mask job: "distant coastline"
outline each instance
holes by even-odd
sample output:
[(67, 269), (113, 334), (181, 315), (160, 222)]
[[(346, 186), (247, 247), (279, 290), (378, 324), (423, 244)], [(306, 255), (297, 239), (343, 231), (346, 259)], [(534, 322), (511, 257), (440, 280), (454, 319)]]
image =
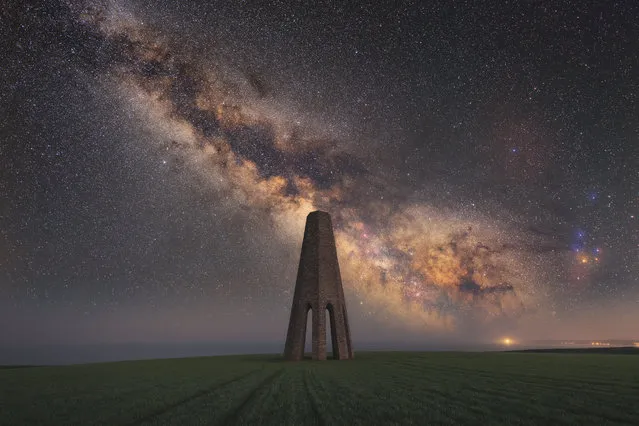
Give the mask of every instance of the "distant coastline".
[[(62, 365), (164, 358), (179, 358), (224, 355), (257, 354), (275, 354), (283, 352), (284, 340), (265, 342), (174, 342), (140, 343), (89, 344), (79, 345), (50, 345), (0, 346), (0, 365), (13, 367), (21, 365)], [(423, 342), (412, 340), (368, 342), (360, 342), (354, 347), (355, 351), (450, 351), (475, 352), (509, 351), (520, 352), (524, 351), (535, 352), (586, 351), (591, 354), (593, 350), (602, 350), (601, 353), (626, 353), (616, 348), (624, 348), (630, 354), (635, 347), (639, 348), (639, 340), (600, 340), (596, 341), (582, 340), (547, 340), (523, 341), (506, 345), (502, 343), (488, 343), (427, 341)]]
[(512, 350), (504, 351), (507, 352), (536, 353), (568, 353), (573, 354), (577, 353), (592, 354), (616, 354), (639, 355), (639, 347), (633, 346), (620, 346), (618, 347), (592, 347), (570, 348), (542, 348), (532, 349)]

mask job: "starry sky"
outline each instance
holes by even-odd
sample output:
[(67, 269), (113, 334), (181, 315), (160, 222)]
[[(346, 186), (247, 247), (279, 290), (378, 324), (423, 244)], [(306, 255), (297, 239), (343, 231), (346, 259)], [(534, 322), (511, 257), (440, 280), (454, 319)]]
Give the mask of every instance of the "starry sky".
[(306, 215), (319, 208), (332, 214), (354, 345), (365, 341), (489, 342), (507, 335), (515, 339), (636, 338), (639, 321), (639, 28), (639, 7), (633, 0), (587, 4), (578, 1), (504, 2), (396, 1), (392, 2), (196, 1), (59, 1), (2, 3), (0, 19), (0, 308), (0, 345), (148, 342), (284, 342)]

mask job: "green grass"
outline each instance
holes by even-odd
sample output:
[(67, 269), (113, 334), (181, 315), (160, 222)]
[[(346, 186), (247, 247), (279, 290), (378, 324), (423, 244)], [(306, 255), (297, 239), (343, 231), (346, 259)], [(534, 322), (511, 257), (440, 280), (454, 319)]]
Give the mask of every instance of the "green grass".
[(639, 356), (591, 354), (485, 353), (438, 352), (427, 353), (380, 352), (376, 353), (356, 353), (356, 360), (288, 363), (275, 356), (238, 356), (142, 361), (69, 366), (8, 369), (0, 369), (0, 425), (163, 425), (302, 424), (317, 425), (470, 424), (573, 425), (639, 424)]

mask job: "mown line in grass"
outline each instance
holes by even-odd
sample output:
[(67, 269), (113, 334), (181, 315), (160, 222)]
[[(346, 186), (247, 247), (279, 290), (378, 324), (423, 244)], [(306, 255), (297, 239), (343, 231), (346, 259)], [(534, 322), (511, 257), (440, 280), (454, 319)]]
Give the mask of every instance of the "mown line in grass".
[(208, 387), (175, 402), (164, 406), (150, 413), (127, 424), (127, 426), (137, 426), (150, 421), (165, 414), (174, 409), (180, 406), (212, 393), (221, 388), (229, 385), (233, 383), (244, 379), (262, 370), (260, 369), (255, 369), (247, 373), (223, 382), (221, 383), (216, 383), (214, 386)]
[[(211, 392), (199, 398), (195, 398), (187, 403), (182, 404), (162, 415), (154, 418), (150, 421), (143, 424), (146, 425), (154, 425), (158, 426), (162, 425), (197, 424), (215, 424), (218, 420), (237, 407), (243, 398), (247, 395), (254, 389), (268, 376), (275, 371), (271, 368), (261, 367), (257, 373), (231, 383), (226, 386), (218, 387)], [(258, 367), (253, 365), (248, 368)]]
[[(614, 366), (613, 371), (617, 369), (617, 364), (621, 361), (629, 365), (635, 365), (634, 360), (626, 357), (604, 357), (600, 355), (591, 356), (584, 358), (573, 356), (554, 357), (551, 355), (536, 355), (514, 354), (501, 353), (493, 354), (482, 353), (461, 355), (453, 353), (445, 356), (432, 356), (432, 354), (420, 354), (418, 353), (410, 357), (402, 357), (401, 363), (412, 363), (416, 361), (419, 363), (425, 361), (431, 364), (445, 364), (454, 365), (463, 368), (474, 367), (480, 365), (482, 369), (490, 370), (495, 368), (519, 371), (523, 365), (530, 365), (537, 369), (541, 370), (551, 367), (563, 366), (569, 363), (573, 366), (582, 367), (590, 373), (592, 373), (589, 368), (595, 366), (599, 368), (595, 373), (601, 373), (601, 367), (607, 367), (609, 368)], [(396, 363), (397, 360), (390, 361), (385, 360), (381, 363)], [(603, 364), (601, 363), (602, 359), (607, 361)], [(487, 360), (492, 361), (487, 364)], [(613, 363), (613, 360), (618, 361)]]
[(431, 363), (426, 366), (413, 363), (387, 364), (389, 367), (406, 369), (423, 372), (436, 371), (444, 371), (462, 374), (472, 373), (475, 377), (497, 377), (509, 379), (513, 377), (524, 378), (530, 378), (538, 382), (543, 380), (552, 383), (554, 385), (563, 383), (567, 381), (592, 387), (597, 385), (603, 392), (605, 387), (612, 387), (617, 388), (622, 387), (629, 390), (636, 390), (639, 394), (639, 386), (634, 386), (632, 382), (624, 381), (609, 381), (593, 379), (587, 379), (582, 376), (567, 375), (557, 378), (546, 375), (539, 375), (523, 372), (491, 370), (476, 368), (469, 368), (443, 364), (435, 364)]
[[(116, 424), (128, 423), (135, 419), (161, 407), (165, 407), (174, 403), (176, 399), (200, 392), (205, 388), (211, 389), (215, 386), (219, 386), (238, 378), (238, 374), (246, 373), (246, 368), (238, 371), (226, 372), (216, 377), (207, 375), (196, 377), (189, 373), (178, 380), (158, 380), (155, 384), (149, 383), (133, 392), (126, 391), (126, 386), (121, 390), (109, 394), (103, 392), (103, 397), (97, 399), (92, 403), (95, 408), (102, 410), (104, 424)], [(117, 406), (119, 410), (113, 411), (107, 407)], [(81, 403), (76, 407), (80, 409), (87, 403)], [(99, 413), (94, 413), (93, 418), (97, 416), (102, 417)]]
[[(524, 366), (530, 371), (543, 373), (570, 365), (570, 370), (561, 370), (568, 377), (580, 378), (581, 374), (574, 375), (575, 371), (586, 374), (596, 380), (607, 378), (611, 375), (615, 375), (618, 380), (626, 379), (625, 374), (621, 376), (620, 364), (627, 366), (636, 365), (633, 359), (625, 357), (615, 357), (591, 356), (587, 358), (582, 358), (570, 356), (556, 357), (549, 355), (526, 356), (521, 354), (498, 354), (498, 356), (491, 356), (492, 362), (487, 364), (483, 358), (488, 358), (488, 355), (479, 355), (464, 357), (457, 356), (446, 358), (441, 357), (433, 358), (422, 356), (407, 360), (409, 363), (413, 361), (426, 361), (430, 364), (447, 365), (467, 369), (480, 369), (486, 371), (492, 371), (496, 370), (509, 372), (513, 371), (519, 373)], [(628, 372), (623, 369), (624, 373)]]
[(237, 417), (237, 424), (265, 424), (261, 416), (265, 413), (274, 405), (275, 396), (277, 390), (281, 390), (283, 378), (285, 377), (285, 369), (281, 367), (280, 372), (274, 379), (260, 386), (258, 393), (258, 395), (254, 396), (249, 404), (246, 404)]
[[(348, 388), (348, 393), (341, 392), (337, 386), (326, 387), (325, 373), (318, 375), (316, 370), (312, 369), (307, 371), (309, 393), (314, 399), (316, 405), (319, 413), (323, 413), (322, 417), (324, 424), (336, 424), (338, 419), (342, 420), (350, 414), (352, 418), (353, 412), (365, 418), (370, 414), (371, 409), (367, 407), (361, 407), (360, 401), (355, 396), (359, 391), (353, 392), (353, 389)], [(352, 421), (347, 424), (363, 424)], [(379, 424), (375, 423), (367, 422), (366, 424)], [(337, 415), (340, 411), (343, 415)], [(349, 398), (343, 396), (348, 394)], [(348, 376), (341, 375), (343, 378)], [(357, 408), (363, 408), (358, 411)]]
[[(536, 375), (561, 372), (563, 378), (575, 380), (581, 380), (586, 373), (590, 377), (589, 381), (607, 383), (611, 382), (610, 376), (615, 375), (614, 382), (625, 381), (634, 385), (634, 381), (628, 380), (627, 376), (618, 374), (621, 372), (616, 369), (609, 370), (605, 372), (601, 373), (602, 365), (577, 365), (581, 371), (575, 372), (575, 365), (566, 363), (547, 364), (544, 368), (537, 366), (533, 369), (525, 368), (526, 364), (508, 366), (506, 365), (495, 365), (490, 367), (473, 364), (430, 362), (429, 365), (435, 365), (463, 370), (469, 370), (489, 372), (495, 372), (507, 374), (513, 373), (518, 374), (531, 374)], [(592, 369), (593, 367), (598, 369), (594, 375)], [(568, 366), (572, 367), (567, 372), (564, 368)], [(416, 365), (414, 362), (410, 364)]]
[[(599, 411), (593, 411), (585, 401), (581, 400), (576, 404), (573, 397), (568, 402), (565, 398), (553, 398), (553, 395), (547, 394), (538, 395), (522, 394), (518, 389), (506, 388), (498, 389), (473, 385), (468, 385), (463, 388), (457, 396), (461, 397), (468, 394), (468, 398), (463, 398), (479, 403), (483, 402), (492, 403), (498, 401), (522, 408), (529, 412), (530, 405), (538, 407), (542, 406), (550, 411), (563, 412), (573, 414), (579, 417), (590, 415), (600, 418), (607, 418), (612, 420), (624, 422), (628, 420), (626, 417), (632, 419), (633, 415), (619, 416), (610, 412), (609, 405), (607, 412)], [(542, 417), (547, 418), (547, 415), (541, 414)]]
[[(501, 391), (492, 390), (495, 386), (482, 387), (474, 385), (466, 385), (464, 389), (477, 391), (484, 398), (488, 399), (486, 395), (492, 394), (503, 399), (517, 401), (521, 401), (521, 393), (516, 389), (509, 389), (505, 392)], [(407, 383), (411, 388), (416, 388), (413, 376), (409, 379), (405, 378), (395, 378), (396, 374), (392, 379), (395, 383)], [(377, 384), (375, 380), (359, 380), (355, 375), (348, 378), (350, 382), (359, 381), (362, 383), (368, 383), (367, 387), (371, 388), (375, 388)], [(447, 391), (435, 391), (437, 392), (449, 395), (455, 398), (459, 398), (462, 387), (456, 390), (454, 388)], [(378, 370), (376, 373), (377, 379), (387, 387), (388, 383), (383, 376), (386, 376), (383, 371)], [(430, 377), (429, 381), (441, 382), (445, 383), (451, 380), (450, 376), (438, 378)], [(433, 393), (436, 389), (431, 386), (421, 386), (418, 391)], [(606, 417), (613, 419), (621, 420), (622, 418), (609, 412), (605, 413)], [(545, 404), (550, 407), (561, 410), (565, 410), (565, 406), (558, 406), (555, 404)], [(494, 381), (492, 385), (497, 385), (497, 387), (503, 387), (506, 383)], [(591, 412), (601, 418), (604, 413)], [(494, 398), (490, 397), (491, 402)], [(630, 414), (625, 415), (630, 416)], [(623, 418), (625, 420), (625, 416)]]
[[(442, 416), (455, 417), (451, 422), (455, 424), (460, 418), (477, 420), (477, 416), (484, 419), (490, 417), (493, 422), (498, 418), (511, 425), (513, 419), (505, 412), (496, 408), (495, 400), (488, 400), (489, 404), (478, 404), (468, 405), (468, 398), (459, 398), (463, 396), (447, 390), (430, 387), (426, 389), (412, 389), (413, 400), (404, 398), (388, 401), (393, 407), (404, 406), (403, 413), (410, 413), (414, 415), (425, 415), (433, 410), (438, 410)], [(359, 394), (365, 396), (365, 400), (376, 401), (382, 399), (378, 392), (358, 391)], [(377, 414), (378, 417), (387, 418), (389, 413), (384, 410)], [(354, 383), (341, 387), (349, 390), (349, 392), (353, 392)], [(402, 389), (404, 394), (411, 389), (406, 387), (402, 388), (394, 384), (395, 389)], [(535, 418), (542, 420), (547, 420), (547, 416), (533, 414)], [(519, 416), (517, 420), (526, 424), (524, 416)], [(364, 386), (373, 390), (376, 386)]]
[(400, 367), (404, 371), (420, 372), (424, 374), (436, 372), (442, 372), (458, 374), (471, 374), (473, 378), (488, 379), (491, 381), (516, 380), (520, 383), (542, 388), (547, 388), (569, 390), (573, 390), (575, 386), (569, 386), (564, 383), (570, 382), (582, 385), (585, 384), (589, 385), (589, 391), (604, 395), (608, 395), (621, 388), (629, 390), (637, 389), (633, 386), (629, 386), (627, 383), (607, 382), (591, 382), (583, 379), (579, 380), (568, 378), (554, 378), (546, 375), (518, 374), (513, 372), (509, 373), (496, 371), (492, 372), (484, 370), (464, 369), (448, 366), (441, 368), (436, 367), (434, 368), (421, 368), (416, 365), (410, 367), (405, 364)]
[(303, 372), (299, 369), (292, 369), (284, 368), (283, 374), (277, 377), (267, 388), (260, 392), (259, 398), (251, 404), (249, 408), (243, 411), (242, 415), (238, 418), (237, 424), (248, 424), (281, 426), (285, 424), (317, 424), (312, 410), (310, 398), (304, 387), (303, 378)]
[(281, 368), (270, 374), (263, 380), (256, 385), (242, 400), (239, 405), (235, 407), (236, 408), (228, 412), (216, 423), (222, 425), (236, 424), (242, 413), (251, 402), (262, 389), (262, 388), (267, 386), (274, 382), (277, 377), (281, 376), (283, 369)]
[[(462, 408), (467, 410), (473, 407), (468, 407), (466, 403), (458, 404), (455, 402), (471, 391), (475, 391), (472, 398), (462, 398), (465, 402), (470, 400), (494, 404), (497, 399), (503, 402), (507, 402), (519, 406), (527, 412), (539, 419), (547, 419), (548, 417), (542, 413), (537, 414), (529, 409), (529, 403), (525, 400), (515, 391), (505, 392), (471, 385), (467, 385), (463, 388), (456, 390), (451, 388), (447, 391), (432, 387), (420, 387), (414, 382), (414, 378), (397, 377), (393, 377), (392, 383), (394, 383), (393, 388), (412, 388), (414, 392), (421, 393), (425, 393), (430, 396), (433, 394), (439, 394), (446, 397), (446, 403), (450, 405), (455, 401), (454, 405), (458, 405)], [(586, 406), (577, 407), (564, 405), (559, 405), (555, 403), (548, 404), (547, 401), (542, 404), (551, 410), (573, 414), (582, 417), (589, 415), (614, 421), (627, 422), (636, 418), (630, 413), (620, 416), (616, 412), (612, 413), (608, 410), (605, 412), (596, 412)], [(365, 388), (376, 389), (376, 381), (359, 381)], [(390, 384), (384, 378), (379, 376), (379, 370), (377, 377), (386, 387)], [(349, 382), (352, 385), (357, 382), (351, 376)], [(450, 379), (449, 377), (442, 377), (440, 381), (444, 382)], [(495, 382), (498, 386), (504, 383)]]
[[(475, 389), (479, 391), (489, 392), (488, 389), (497, 396), (502, 395), (507, 395), (514, 393), (521, 395), (522, 393), (522, 388), (518, 386), (514, 387), (511, 385), (518, 377), (509, 378), (510, 380), (506, 381), (490, 376), (480, 378), (484, 380), (479, 381), (475, 380), (465, 385), (465, 388), (470, 389)], [(515, 381), (514, 383), (525, 385), (529, 387), (533, 386), (551, 391), (564, 390), (572, 392), (586, 393), (594, 397), (596, 392), (591, 389), (585, 390), (586, 391), (573, 387), (565, 386), (561, 388), (557, 388), (556, 386), (548, 386), (531, 381)], [(450, 375), (445, 376), (439, 380), (446, 381), (450, 380)], [(611, 397), (614, 395), (610, 392), (606, 392), (603, 396), (607, 397)], [(532, 397), (537, 395), (526, 389), (526, 394), (530, 394)], [(491, 390), (498, 386), (503, 390), (499, 391)], [(467, 378), (472, 378), (476, 379), (479, 378), (476, 375), (472, 376), (467, 376)], [(431, 380), (435, 377), (431, 376), (426, 378)]]
[[(174, 405), (177, 398), (187, 399), (184, 403), (150, 419), (146, 417), (129, 424), (217, 424), (218, 419), (224, 424), (305, 424), (312, 422), (323, 424), (513, 424), (524, 425), (547, 424), (638, 424), (639, 412), (632, 386), (626, 388), (624, 381), (593, 385), (587, 377), (604, 378), (599, 369), (588, 375), (589, 364), (554, 363), (538, 362), (534, 370), (529, 369), (527, 361), (522, 361), (520, 374), (513, 364), (501, 371), (497, 358), (422, 357), (417, 364), (415, 358), (397, 357), (395, 362), (381, 356), (376, 359), (340, 363), (336, 362), (287, 364), (256, 362), (223, 362), (189, 363), (178, 369), (171, 365), (141, 375), (138, 368), (84, 370), (54, 384), (57, 395), (50, 392), (49, 374), (39, 376), (37, 392), (28, 392), (12, 401), (20, 404), (22, 420), (0, 412), (0, 423), (15, 424), (52, 424), (55, 420), (59, 424), (125, 424), (156, 409)], [(607, 363), (602, 366), (614, 376), (627, 372), (628, 378), (637, 375), (631, 364), (624, 363), (617, 369)], [(581, 372), (580, 381), (561, 378), (569, 370), (574, 374)], [(28, 400), (39, 400), (39, 414), (27, 415), (33, 411)], [(211, 391), (200, 398), (192, 396), (207, 388)], [(276, 373), (284, 370), (269, 382), (267, 377)], [(115, 391), (119, 392), (115, 398), (108, 396)]]
[[(568, 399), (556, 399), (549, 395), (542, 399), (531, 399), (519, 398), (515, 395), (500, 395), (498, 399), (501, 409), (534, 418), (546, 422), (550, 419), (557, 419), (563, 416), (570, 416), (575, 419), (569, 423), (574, 424), (577, 419), (579, 424), (586, 424), (588, 419), (596, 419), (598, 424), (609, 423), (636, 424), (637, 417), (631, 413), (613, 410), (605, 404), (600, 405), (606, 409), (599, 411), (592, 408), (597, 405), (585, 403), (577, 397)], [(495, 393), (485, 389), (471, 389), (476, 392), (464, 392), (476, 403), (490, 403), (495, 401)], [(593, 398), (592, 403), (597, 400)]]
[(335, 423), (332, 415), (337, 406), (343, 406), (346, 401), (342, 398), (337, 398), (335, 401), (335, 396), (338, 394), (335, 389), (327, 390), (322, 380), (318, 378), (314, 369), (310, 369), (306, 371), (305, 379), (307, 382), (309, 394), (313, 396), (312, 397), (319, 413), (321, 413), (324, 422), (327, 424)]
[[(363, 371), (361, 375), (357, 374), (345, 376), (339, 373), (331, 374), (331, 372), (322, 376), (323, 382), (330, 382), (332, 388), (340, 388), (346, 391), (350, 394), (357, 394), (365, 399), (386, 400), (386, 396), (374, 391), (374, 389), (393, 389), (394, 393), (399, 389), (395, 386), (387, 386), (394, 381), (395, 377), (387, 377), (380, 375), (380, 371), (376, 371), (374, 379), (370, 380), (371, 376), (366, 375), (363, 381), (359, 377), (364, 375)], [(451, 392), (437, 388), (430, 387), (428, 389), (421, 388), (417, 391), (422, 394), (426, 389), (431, 397), (435, 396), (440, 401), (448, 404), (453, 396), (454, 399), (455, 394)], [(424, 400), (432, 402), (435, 398), (426, 398), (421, 400), (422, 405)], [(409, 382), (412, 388), (418, 386), (413, 382)], [(460, 407), (466, 409), (466, 405), (460, 405)], [(481, 410), (472, 410), (477, 411), (481, 414)], [(336, 389), (335, 393), (340, 393)], [(391, 379), (390, 382), (385, 379)], [(348, 381), (348, 383), (343, 382)]]
[(303, 371), (303, 380), (307, 395), (308, 395), (312, 411), (320, 426), (327, 424), (323, 415), (319, 408), (317, 396), (311, 389), (309, 382), (310, 370)]
[[(336, 394), (346, 394), (356, 397), (350, 399), (348, 406), (344, 403), (340, 404), (345, 408), (361, 405), (375, 407), (366, 412), (368, 418), (376, 422), (384, 421), (411, 420), (428, 415), (432, 417), (439, 416), (440, 422), (445, 421), (451, 424), (456, 424), (446, 412), (453, 411), (459, 415), (463, 412), (468, 416), (475, 414), (484, 417), (488, 412), (480, 407), (469, 407), (466, 402), (458, 401), (452, 393), (430, 387), (424, 396), (424, 389), (419, 389), (418, 393), (421, 398), (415, 398), (415, 393), (411, 394), (412, 398), (392, 399), (373, 389), (387, 389), (392, 388), (396, 394), (400, 388), (393, 386), (389, 386), (389, 382), (379, 380), (383, 383), (379, 387), (377, 381), (371, 381), (370, 383), (353, 381), (352, 376), (347, 378), (340, 377), (336, 379), (326, 375), (322, 377), (324, 382), (328, 382)], [(379, 400), (388, 403), (380, 405)], [(399, 406), (403, 406), (405, 409), (399, 410)], [(343, 382), (348, 378), (348, 383)]]

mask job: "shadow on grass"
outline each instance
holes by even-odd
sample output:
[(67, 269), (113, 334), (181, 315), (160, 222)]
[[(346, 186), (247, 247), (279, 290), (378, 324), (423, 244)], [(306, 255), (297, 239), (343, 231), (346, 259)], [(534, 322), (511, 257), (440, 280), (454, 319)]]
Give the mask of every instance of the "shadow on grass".
[[(303, 359), (300, 361), (289, 361), (284, 358), (283, 354), (274, 354), (252, 355), (241, 356), (241, 358), (236, 359), (239, 361), (255, 363), (256, 362), (282, 364), (280, 363), (310, 362), (314, 361), (311, 353), (305, 353)], [(335, 361), (334, 357), (331, 355), (327, 355), (326, 361)]]

